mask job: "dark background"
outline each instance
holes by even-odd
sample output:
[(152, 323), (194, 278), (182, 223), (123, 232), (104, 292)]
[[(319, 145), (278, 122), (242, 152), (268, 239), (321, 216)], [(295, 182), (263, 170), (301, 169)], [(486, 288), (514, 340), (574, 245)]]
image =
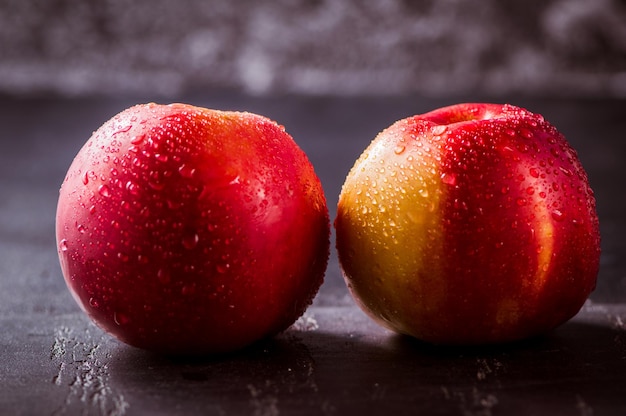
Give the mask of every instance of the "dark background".
[(260, 1), (170, 0), (1, 0), (0, 5), (0, 91), (16, 94), (106, 95), (159, 93), (168, 96), (194, 91), (226, 88), (254, 94), (281, 93), (351, 95), (443, 94), (480, 92), (498, 95), (509, 93), (576, 96), (626, 96), (626, 2), (622, 0), (375, 0), (371, 1), (293, 0)]
[[(626, 5), (625, 0), (404, 0), (337, 1), (333, 0), (222, 1), (200, 0), (0, 0), (0, 415), (256, 415), (415, 414), (468, 416), (565, 414), (585, 416), (626, 415), (626, 203), (624, 162), (626, 155)], [(597, 197), (602, 237), (602, 255), (597, 288), (576, 318), (544, 337), (519, 344), (478, 349), (437, 348), (391, 334), (372, 322), (354, 304), (344, 285), (334, 249), (320, 294), (305, 315), (286, 333), (233, 355), (195, 360), (156, 356), (121, 344), (94, 326), (73, 301), (63, 281), (56, 252), (54, 218), (59, 186), (75, 154), (95, 129), (112, 116), (135, 103), (180, 101), (212, 108), (253, 111), (279, 121), (307, 153), (323, 183), (332, 220), (342, 182), (354, 161), (379, 131), (401, 118), (464, 101), (509, 102), (542, 114), (562, 131), (578, 153)]]

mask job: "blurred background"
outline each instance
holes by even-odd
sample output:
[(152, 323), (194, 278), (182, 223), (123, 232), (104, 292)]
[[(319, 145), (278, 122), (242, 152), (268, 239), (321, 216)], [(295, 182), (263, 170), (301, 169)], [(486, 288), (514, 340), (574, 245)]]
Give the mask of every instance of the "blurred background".
[(490, 95), (517, 94), (547, 96), (626, 97), (626, 0), (379, 0), (359, 1), (321, 0), (228, 1), (208, 0), (96, 0), (0, 0), (0, 93), (15, 95), (37, 95), (48, 94), (68, 96), (138, 94), (178, 95), (190, 92), (220, 89), (238, 91), (246, 94), (377, 95), (419, 94), (429, 96), (482, 92)]

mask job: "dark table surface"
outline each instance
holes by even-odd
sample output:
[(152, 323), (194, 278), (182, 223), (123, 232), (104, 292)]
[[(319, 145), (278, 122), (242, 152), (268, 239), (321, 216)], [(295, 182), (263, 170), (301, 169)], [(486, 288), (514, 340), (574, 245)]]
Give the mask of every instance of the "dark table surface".
[[(172, 415), (195, 414), (305, 415), (382, 414), (466, 415), (626, 415), (626, 268), (625, 219), (626, 101), (613, 99), (542, 99), (522, 97), (386, 98), (271, 97), (257, 98), (219, 93), (206, 93), (166, 99), (150, 97), (71, 99), (0, 97), (0, 415)], [(181, 101), (213, 108), (254, 111), (281, 122), (311, 158), (325, 188), (333, 219), (340, 187), (351, 165), (376, 133), (398, 119), (459, 101), (506, 101), (540, 113), (559, 128), (577, 150), (597, 195), (603, 249), (598, 286), (578, 316), (548, 335), (512, 345), (484, 348), (437, 348), (389, 332), (375, 325), (355, 306), (344, 285), (335, 253), (331, 257), (325, 281), (311, 309), (287, 332), (236, 354), (192, 360), (162, 357), (121, 344), (94, 326), (76, 305), (65, 286), (58, 263), (54, 234), (54, 219), (58, 189), (72, 158), (94, 130), (116, 113), (135, 103)]]

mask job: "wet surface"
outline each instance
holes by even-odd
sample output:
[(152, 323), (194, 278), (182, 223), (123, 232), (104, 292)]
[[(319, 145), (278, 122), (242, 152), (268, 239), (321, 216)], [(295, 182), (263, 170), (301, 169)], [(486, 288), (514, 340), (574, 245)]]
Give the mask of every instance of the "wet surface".
[(254, 111), (279, 121), (309, 155), (323, 183), (333, 219), (341, 182), (360, 153), (380, 130), (400, 118), (459, 101), (508, 101), (542, 114), (566, 135), (587, 170), (598, 201), (603, 250), (598, 287), (580, 313), (571, 321), (544, 337), (498, 347), (462, 349), (438, 348), (386, 331), (372, 322), (353, 303), (342, 281), (335, 254), (331, 256), (325, 282), (313, 306), (289, 331), (237, 353), (203, 359), (183, 359), (159, 356), (120, 344), (89, 322), (70, 296), (60, 272), (55, 245), (54, 218), (59, 186), (74, 155), (97, 127), (122, 109), (147, 99), (53, 100), (0, 98), (0, 314), (0, 413), (22, 415), (108, 415), (249, 414), (254, 415), (333, 414), (530, 415), (539, 414), (626, 415), (626, 268), (624, 179), (623, 161), (626, 156), (624, 102), (612, 100), (578, 101), (468, 97), (435, 100), (413, 97), (389, 99), (253, 98), (225, 95), (179, 97), (175, 100), (216, 108)]

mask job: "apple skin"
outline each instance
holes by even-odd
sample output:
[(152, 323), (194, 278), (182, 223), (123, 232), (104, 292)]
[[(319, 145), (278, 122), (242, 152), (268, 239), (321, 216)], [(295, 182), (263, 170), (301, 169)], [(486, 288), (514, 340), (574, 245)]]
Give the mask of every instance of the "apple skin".
[(322, 283), (329, 255), (330, 225), (325, 197), (319, 180), (308, 158), (281, 126), (264, 117), (249, 113), (211, 110), (184, 104), (145, 104), (126, 109), (97, 129), (75, 158), (60, 189), (56, 219), (56, 231), (61, 268), (70, 291), (81, 307), (101, 328), (130, 345), (167, 354), (206, 354), (233, 351), (286, 329), (307, 309)]
[(357, 304), (376, 321), (390, 329), (430, 343), (449, 345), (474, 345), (510, 342), (546, 333), (574, 316), (595, 287), (599, 267), (600, 247), (599, 225), (594, 198), (587, 176), (575, 152), (560, 133), (541, 116), (511, 105), (469, 103), (455, 105), (401, 120), (380, 133), (363, 153), (347, 176), (340, 195), (336, 220), (336, 245), (345, 280)]

